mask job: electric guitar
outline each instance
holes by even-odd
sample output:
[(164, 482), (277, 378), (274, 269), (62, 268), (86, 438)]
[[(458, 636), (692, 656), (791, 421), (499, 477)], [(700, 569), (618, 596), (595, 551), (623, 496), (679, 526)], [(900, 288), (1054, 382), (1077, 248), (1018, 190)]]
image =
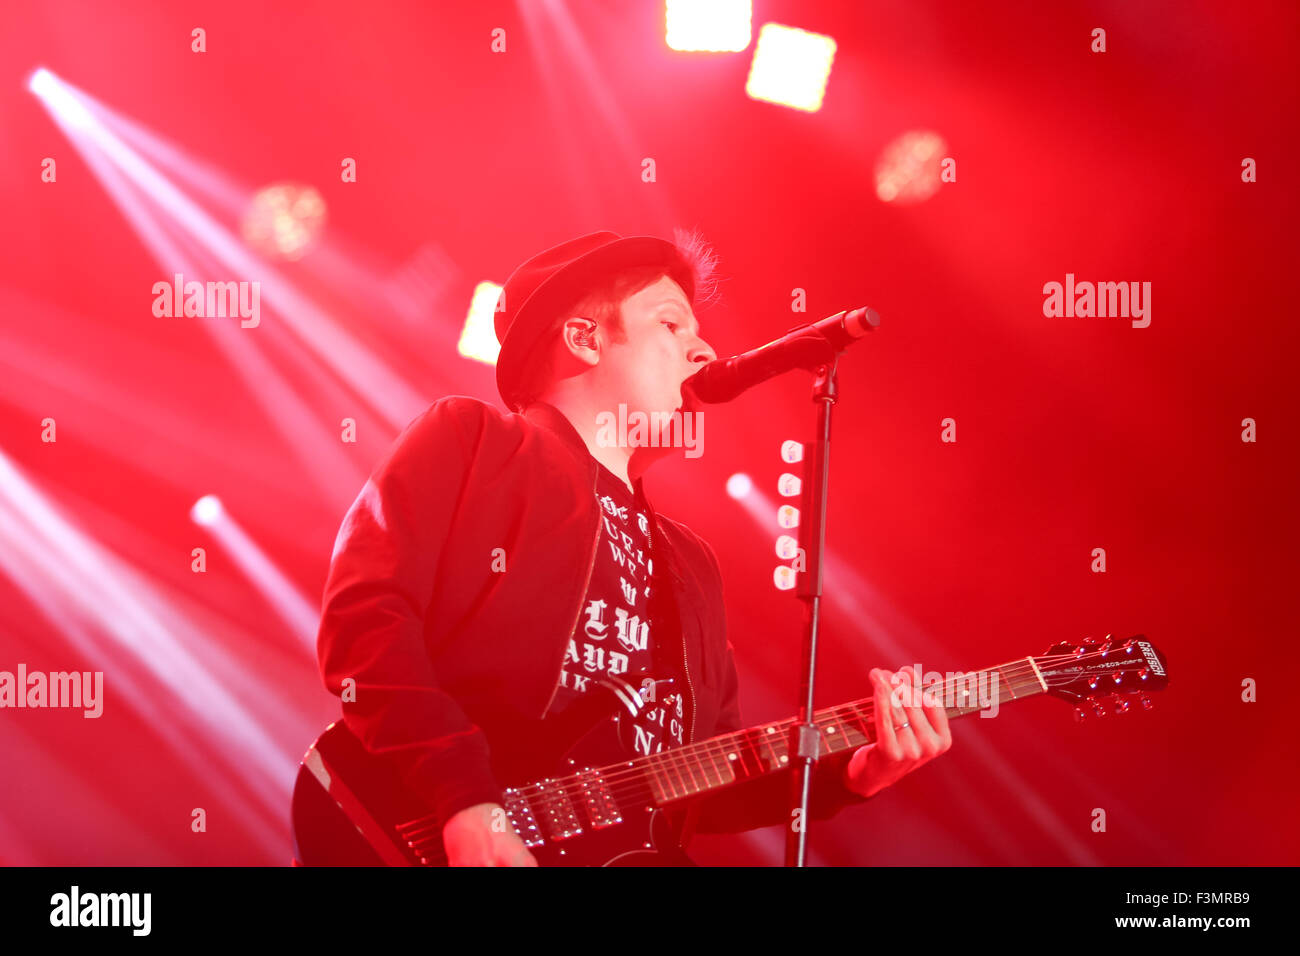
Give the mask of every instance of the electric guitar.
[[(751, 779), (787, 770), (791, 764), (789, 738), (793, 718), (598, 767), (580, 766), (572, 755), (603, 718), (629, 727), (647, 708), (646, 694), (621, 680), (605, 680), (615, 704), (594, 692), (537, 731), (492, 744), (494, 766), (507, 768), (497, 778), (521, 781), (503, 792), (504, 819), (542, 866), (601, 865), (690, 865), (677, 840), (674, 818), (687, 803)], [(305, 753), (296, 781), (292, 812), (297, 862), (306, 865), (365, 865), (446, 866), (439, 821), (429, 806), (405, 787), (393, 766), (367, 751), (341, 720), (332, 723)], [(1075, 703), (1077, 719), (1152, 708), (1151, 694), (1168, 685), (1166, 658), (1141, 634), (1122, 642), (1088, 640), (1054, 645), (1044, 654), (961, 675), (926, 688), (940, 694), (949, 719), (977, 713), (995, 699), (998, 706), (1044, 693)], [(822, 756), (875, 742), (875, 698), (868, 697), (814, 712)]]

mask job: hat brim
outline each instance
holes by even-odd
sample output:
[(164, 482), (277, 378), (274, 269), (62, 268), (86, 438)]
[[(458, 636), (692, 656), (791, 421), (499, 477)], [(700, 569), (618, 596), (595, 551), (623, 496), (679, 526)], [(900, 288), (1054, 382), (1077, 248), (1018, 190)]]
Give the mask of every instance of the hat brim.
[(518, 392), (528, 361), (534, 357), (535, 346), (559, 311), (585, 295), (594, 281), (614, 270), (639, 266), (660, 266), (680, 272), (684, 279), (683, 290), (689, 302), (694, 303), (694, 274), (690, 265), (672, 243), (658, 237), (638, 236), (616, 240), (574, 260), (539, 284), (517, 311), (498, 355), (496, 369), (497, 389), (510, 408), (519, 411), (520, 396)]

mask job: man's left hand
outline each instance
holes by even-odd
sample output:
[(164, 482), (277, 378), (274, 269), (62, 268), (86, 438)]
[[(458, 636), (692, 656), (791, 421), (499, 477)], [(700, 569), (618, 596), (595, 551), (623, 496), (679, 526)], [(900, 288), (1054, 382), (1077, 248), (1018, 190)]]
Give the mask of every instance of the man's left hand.
[[(875, 688), (876, 742), (862, 746), (853, 755), (845, 769), (844, 782), (853, 792), (870, 797), (949, 749), (953, 741), (942, 699), (936, 694), (914, 687), (911, 671), (905, 668), (894, 674), (874, 667), (869, 674)], [(900, 707), (895, 701), (895, 692), (905, 706)]]

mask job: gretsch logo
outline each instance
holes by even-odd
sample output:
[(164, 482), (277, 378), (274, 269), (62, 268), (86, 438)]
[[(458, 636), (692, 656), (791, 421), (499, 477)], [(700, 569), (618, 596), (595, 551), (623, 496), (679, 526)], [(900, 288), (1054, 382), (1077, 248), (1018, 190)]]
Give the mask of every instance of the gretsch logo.
[(1158, 675), (1164, 676), (1165, 672), (1151, 644), (1144, 642), (1138, 642), (1143, 653), (1153, 672)]

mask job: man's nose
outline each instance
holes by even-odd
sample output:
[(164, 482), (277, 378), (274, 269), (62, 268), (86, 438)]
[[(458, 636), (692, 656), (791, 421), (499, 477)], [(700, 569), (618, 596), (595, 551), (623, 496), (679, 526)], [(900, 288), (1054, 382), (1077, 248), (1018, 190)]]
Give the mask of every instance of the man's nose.
[(697, 339), (696, 342), (688, 352), (688, 362), (702, 364), (718, 360), (716, 353), (710, 345), (702, 339)]

